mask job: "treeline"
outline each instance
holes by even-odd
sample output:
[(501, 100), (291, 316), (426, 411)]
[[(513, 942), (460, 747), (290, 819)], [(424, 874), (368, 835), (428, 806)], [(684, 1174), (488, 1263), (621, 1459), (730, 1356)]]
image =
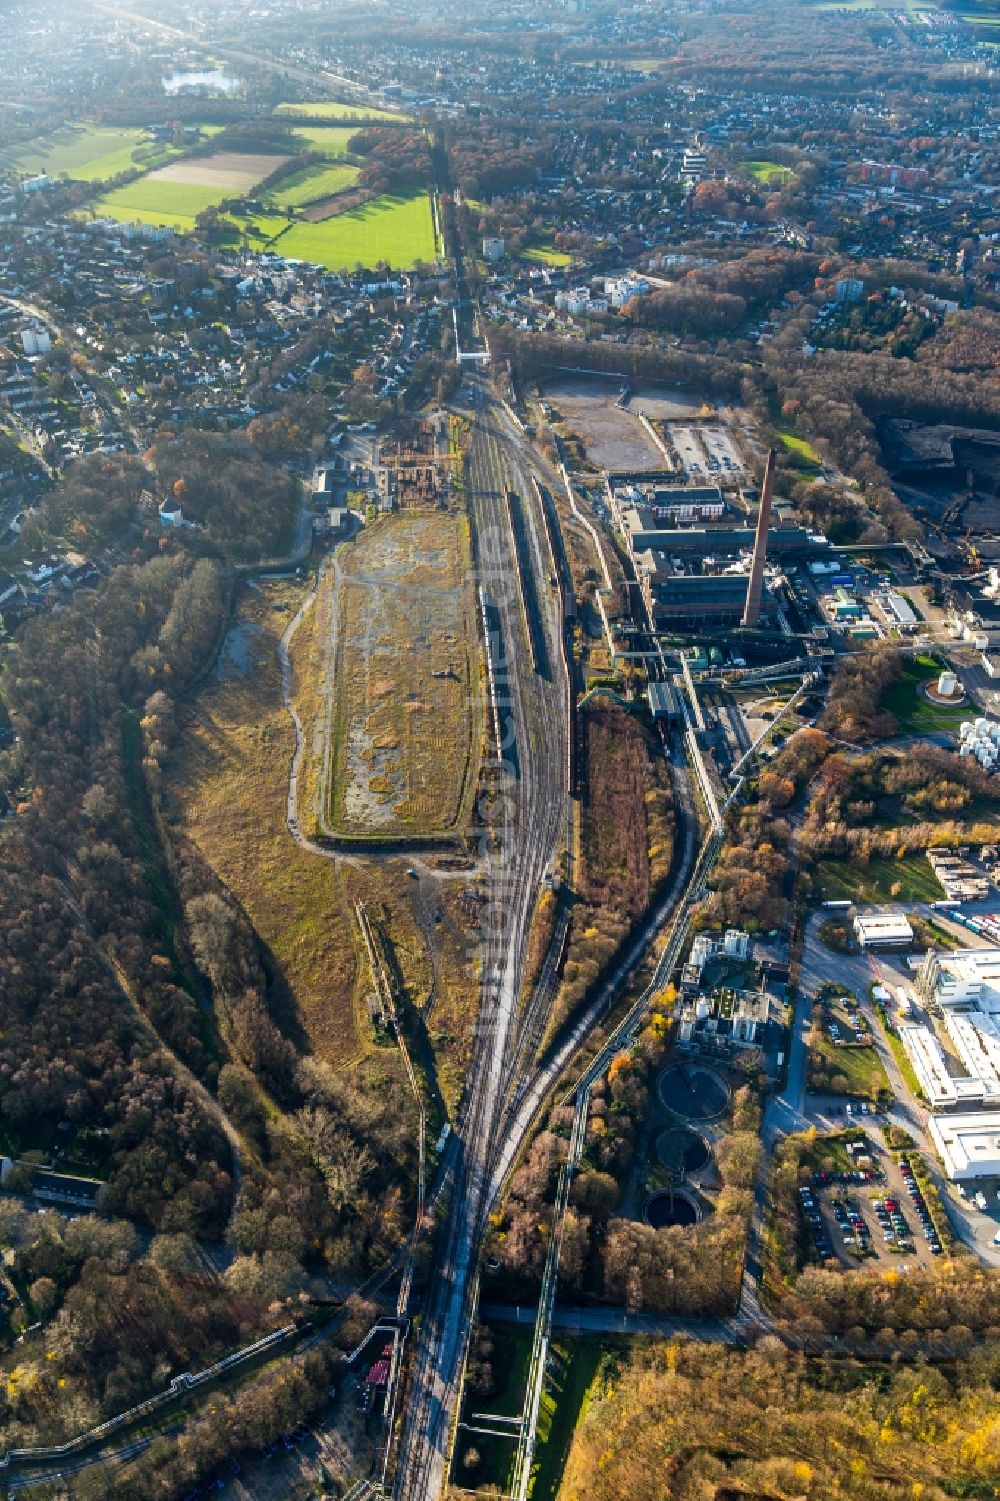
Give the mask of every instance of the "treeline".
[(741, 324), (746, 315), (747, 305), (745, 298), (700, 287), (689, 282), (679, 282), (670, 287), (659, 289), (648, 296), (631, 299), (621, 311), (636, 326), (670, 332), (706, 336), (731, 331)]
[(420, 130), (387, 129), (371, 125), (352, 136), (348, 143), (349, 151), (363, 161), (358, 182), (359, 186), (373, 193), (378, 194), (428, 186), (432, 177), (431, 153), (426, 133)]
[(9, 1270), (25, 1291), (31, 1316), (48, 1324), (43, 1342), (32, 1341), (19, 1353), (15, 1375), (0, 1387), (0, 1449), (23, 1444), (64, 1441), (166, 1386), (176, 1373), (208, 1365), (282, 1321), (283, 1309), (264, 1298), (233, 1290), (225, 1280), (206, 1275), (185, 1235), (154, 1236), (147, 1255), (139, 1256), (139, 1238), (129, 1224), (88, 1215), (68, 1220), (53, 1211), (31, 1212), (13, 1201), (0, 1202), (0, 1235), (12, 1258)]
[(1000, 832), (1000, 800), (993, 779), (972, 757), (961, 758), (941, 747), (920, 743), (908, 747), (905, 754), (884, 750), (851, 759), (834, 751), (824, 761), (801, 828), (800, 849), (805, 856), (848, 855), (862, 863), (872, 856), (896, 856), (937, 846), (994, 843)]
[(812, 1361), (788, 1352), (768, 1337), (747, 1353), (690, 1341), (659, 1343), (605, 1359), (572, 1442), (560, 1495), (570, 1501), (735, 1501), (735, 1497), (793, 1498), (797, 1501), (897, 1501), (902, 1494), (938, 1501), (958, 1495), (987, 1496), (1000, 1484), (1000, 1450), (996, 1443), (996, 1384), (1000, 1371), (996, 1349), (944, 1371), (924, 1366), (862, 1366), (852, 1362)]
[(509, 359), (519, 379), (528, 381), (544, 379), (554, 367), (584, 368), (623, 374), (635, 381), (648, 380), (690, 385), (707, 394), (733, 397), (740, 394), (744, 368), (731, 361), (718, 359), (677, 348), (660, 349), (637, 344), (612, 344), (563, 338), (554, 335), (526, 333), (516, 330), (509, 324), (500, 324), (493, 329), (490, 342)]
[(897, 498), (883, 460), (875, 420), (886, 415), (933, 423), (941, 422), (990, 428), (1000, 428), (1000, 383), (981, 379), (978, 372), (951, 369), (934, 359), (935, 340), (923, 346), (923, 360), (896, 359), (880, 353), (861, 354), (827, 351), (806, 358), (791, 348), (772, 348), (765, 357), (765, 373), (779, 395), (783, 415), (803, 424), (808, 432), (828, 444), (839, 465), (860, 482), (866, 501), (873, 507), (891, 536), (899, 540), (920, 536), (921, 526)]
[(578, 753), (581, 766), (581, 858), (561, 985), (548, 1029), (551, 1036), (584, 1001), (647, 909), (653, 893), (669, 874), (674, 848), (674, 818), (669, 777), (661, 758), (651, 756), (649, 732), (636, 716), (607, 698), (596, 698), (580, 712)]
[(793, 289), (811, 288), (822, 259), (816, 254), (779, 249), (754, 249), (743, 255), (692, 270), (687, 279), (697, 286), (727, 296), (741, 297), (749, 306), (758, 305), (769, 308)]
[(319, 1413), (328, 1404), (330, 1379), (338, 1369), (339, 1353), (324, 1345), (270, 1367), (230, 1393), (213, 1392), (210, 1406), (190, 1419), (177, 1435), (155, 1437), (148, 1449), (135, 1462), (123, 1467), (95, 1465), (76, 1478), (73, 1495), (81, 1501), (162, 1501), (166, 1497), (179, 1497), (205, 1481), (231, 1473), (229, 1461), (237, 1455), (255, 1454)]
[(85, 612), (68, 608), (28, 621), (7, 659), (3, 685), (18, 743), (0, 756), (0, 781), (10, 789), (19, 814), (5, 831), (0, 853), (0, 992), (5, 1020), (5, 1046), (0, 1068), (0, 1120), (26, 1148), (46, 1125), (64, 1119), (109, 1130), (112, 1146), (109, 1206), (154, 1226), (217, 1233), (228, 1215), (232, 1165), (230, 1148), (192, 1073), (211, 1085), (215, 1069), (211, 1038), (198, 1011), (195, 986), (165, 923), (164, 897), (150, 881), (154, 872), (135, 821), (141, 774), (128, 750), (135, 703), (166, 678), (181, 688), (215, 644), (227, 592), (219, 568), (179, 556), (117, 569)]
[(220, 434), (201, 431), (189, 431), (158, 439), (145, 455), (145, 462), (157, 477), (159, 492), (173, 497), (181, 506), (185, 516), (203, 527), (206, 538), (235, 561), (255, 561), (267, 556), (278, 556), (290, 545), (301, 492), (299, 481), (292, 473), (266, 462), (249, 437), (242, 434)]
[(121, 454), (84, 456), (72, 465), (60, 485), (43, 496), (35, 514), (27, 519), (23, 534), (24, 545), (44, 545), (53, 535), (67, 538), (78, 548), (94, 551), (104, 546), (150, 549), (161, 533), (155, 507), (162, 499), (174, 499), (199, 530), (179, 534), (188, 550), (208, 552), (229, 560), (250, 562), (279, 554), (292, 537), (301, 494), (299, 479), (269, 458), (288, 455), (293, 438), (311, 433), (311, 412), (306, 407), (299, 414), (284, 413), (260, 419), (252, 435), (186, 431), (178, 435), (165, 431), (141, 459)]
[(784, 887), (790, 864), (787, 852), (791, 834), (788, 824), (774, 816), (770, 805), (765, 801), (734, 807), (727, 816), (726, 840), (708, 880), (709, 894), (696, 910), (695, 922), (698, 927), (722, 928), (734, 926), (756, 931), (782, 926), (787, 920), (789, 904)]
[(903, 657), (891, 644), (880, 643), (868, 650), (841, 659), (832, 676), (827, 702), (820, 721), (821, 727), (839, 739), (851, 742), (876, 740), (892, 735), (898, 727), (898, 720), (882, 706), (886, 693), (902, 677)]
[(555, 140), (528, 140), (523, 132), (506, 129), (494, 120), (472, 120), (466, 116), (458, 127), (448, 124), (446, 138), (453, 180), (465, 197), (484, 198), (533, 181), (546, 163), (551, 161), (556, 150)]

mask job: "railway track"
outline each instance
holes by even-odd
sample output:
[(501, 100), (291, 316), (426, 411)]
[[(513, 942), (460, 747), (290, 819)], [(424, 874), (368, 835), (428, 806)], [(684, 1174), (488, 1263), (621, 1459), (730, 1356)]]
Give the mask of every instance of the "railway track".
[[(468, 458), (467, 491), (482, 594), (495, 602), (506, 660), (493, 662), (493, 685), (499, 714), (508, 711), (516, 734), (517, 764), (499, 763), (494, 779), (496, 819), (486, 838), (490, 899), (484, 917), (480, 1016), (464, 1106), (458, 1122), (451, 1197), (442, 1232), (435, 1275), (417, 1343), (394, 1485), (398, 1501), (429, 1501), (444, 1487), (477, 1292), (479, 1252), (491, 1201), (490, 1188), (498, 1134), (512, 1082), (525, 1065), (519, 1043), (525, 1028), (538, 1022), (535, 1007), (518, 1013), (527, 938), (537, 896), (563, 831), (565, 790), (561, 747), (568, 732), (564, 693), (535, 670), (529, 637), (530, 617), (523, 608), (516, 575), (521, 567), (537, 576), (537, 518), (528, 504), (522, 511), (524, 547), (517, 548), (505, 499), (508, 488), (530, 495), (530, 478), (518, 456), (509, 457), (491, 395), (483, 382)], [(550, 596), (537, 586), (523, 596), (549, 653), (558, 643)]]

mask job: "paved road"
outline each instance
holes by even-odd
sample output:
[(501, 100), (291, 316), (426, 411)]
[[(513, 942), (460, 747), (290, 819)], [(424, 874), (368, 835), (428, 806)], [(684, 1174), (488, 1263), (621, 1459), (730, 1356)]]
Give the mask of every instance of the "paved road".
[[(594, 1333), (653, 1336), (665, 1338), (684, 1336), (701, 1341), (716, 1342), (732, 1345), (745, 1345), (747, 1341), (746, 1327), (738, 1320), (684, 1318), (666, 1315), (631, 1313), (619, 1308), (601, 1307), (561, 1306), (557, 1304), (553, 1316), (554, 1327), (579, 1334)], [(515, 1307), (503, 1304), (487, 1304), (480, 1307), (480, 1317), (489, 1322), (513, 1323), (522, 1326), (534, 1326), (537, 1312), (534, 1303)]]

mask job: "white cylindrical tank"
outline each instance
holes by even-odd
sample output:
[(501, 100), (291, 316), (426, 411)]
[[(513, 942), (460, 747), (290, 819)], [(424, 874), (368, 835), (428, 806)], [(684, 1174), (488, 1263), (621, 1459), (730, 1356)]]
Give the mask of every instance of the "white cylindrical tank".
[(974, 731), (974, 725), (972, 721), (963, 721), (960, 726), (960, 737), (963, 741), (967, 741), (972, 738)]
[(988, 730), (989, 722), (985, 717), (979, 716), (974, 720), (974, 725), (977, 732), (982, 733)]
[(942, 671), (938, 679), (937, 690), (941, 696), (950, 697), (956, 693), (958, 679), (956, 674), (952, 671)]

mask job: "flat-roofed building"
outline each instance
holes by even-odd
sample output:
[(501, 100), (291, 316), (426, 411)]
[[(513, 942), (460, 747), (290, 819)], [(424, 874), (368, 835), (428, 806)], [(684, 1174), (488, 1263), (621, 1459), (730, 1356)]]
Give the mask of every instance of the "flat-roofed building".
[(677, 692), (671, 683), (653, 681), (648, 685), (647, 696), (654, 719), (677, 720), (683, 716)]
[(1000, 1176), (1000, 1112), (929, 1118), (929, 1131), (943, 1162), (947, 1176), (953, 1181), (960, 1182), (978, 1178), (992, 1178)]
[(978, 1010), (990, 1015), (1000, 1015), (1000, 947), (989, 947), (945, 954), (930, 951), (920, 971), (917, 984), (919, 992), (925, 1000), (935, 1000), (943, 1009), (958, 1008), (968, 1011)]
[(950, 1110), (980, 1105), (1000, 1110), (1000, 1024), (992, 1017), (981, 1012), (960, 1012), (944, 1011), (942, 1024), (955, 1048), (953, 1053), (947, 1053), (935, 1033), (925, 1025), (905, 1025), (900, 1028), (900, 1037), (917, 1077), (921, 1091), (933, 1110)]
[(917, 1079), (921, 1092), (933, 1110), (948, 1111), (964, 1106), (975, 1106), (984, 1104), (983, 1082), (977, 1077), (956, 1076), (949, 1068), (947, 1055), (933, 1032), (924, 1025), (902, 1025), (900, 1029), (900, 1037)]
[(856, 916), (853, 924), (856, 937), (862, 949), (883, 948), (901, 948), (909, 946), (913, 940), (913, 931), (909, 921), (903, 913), (870, 913)]

